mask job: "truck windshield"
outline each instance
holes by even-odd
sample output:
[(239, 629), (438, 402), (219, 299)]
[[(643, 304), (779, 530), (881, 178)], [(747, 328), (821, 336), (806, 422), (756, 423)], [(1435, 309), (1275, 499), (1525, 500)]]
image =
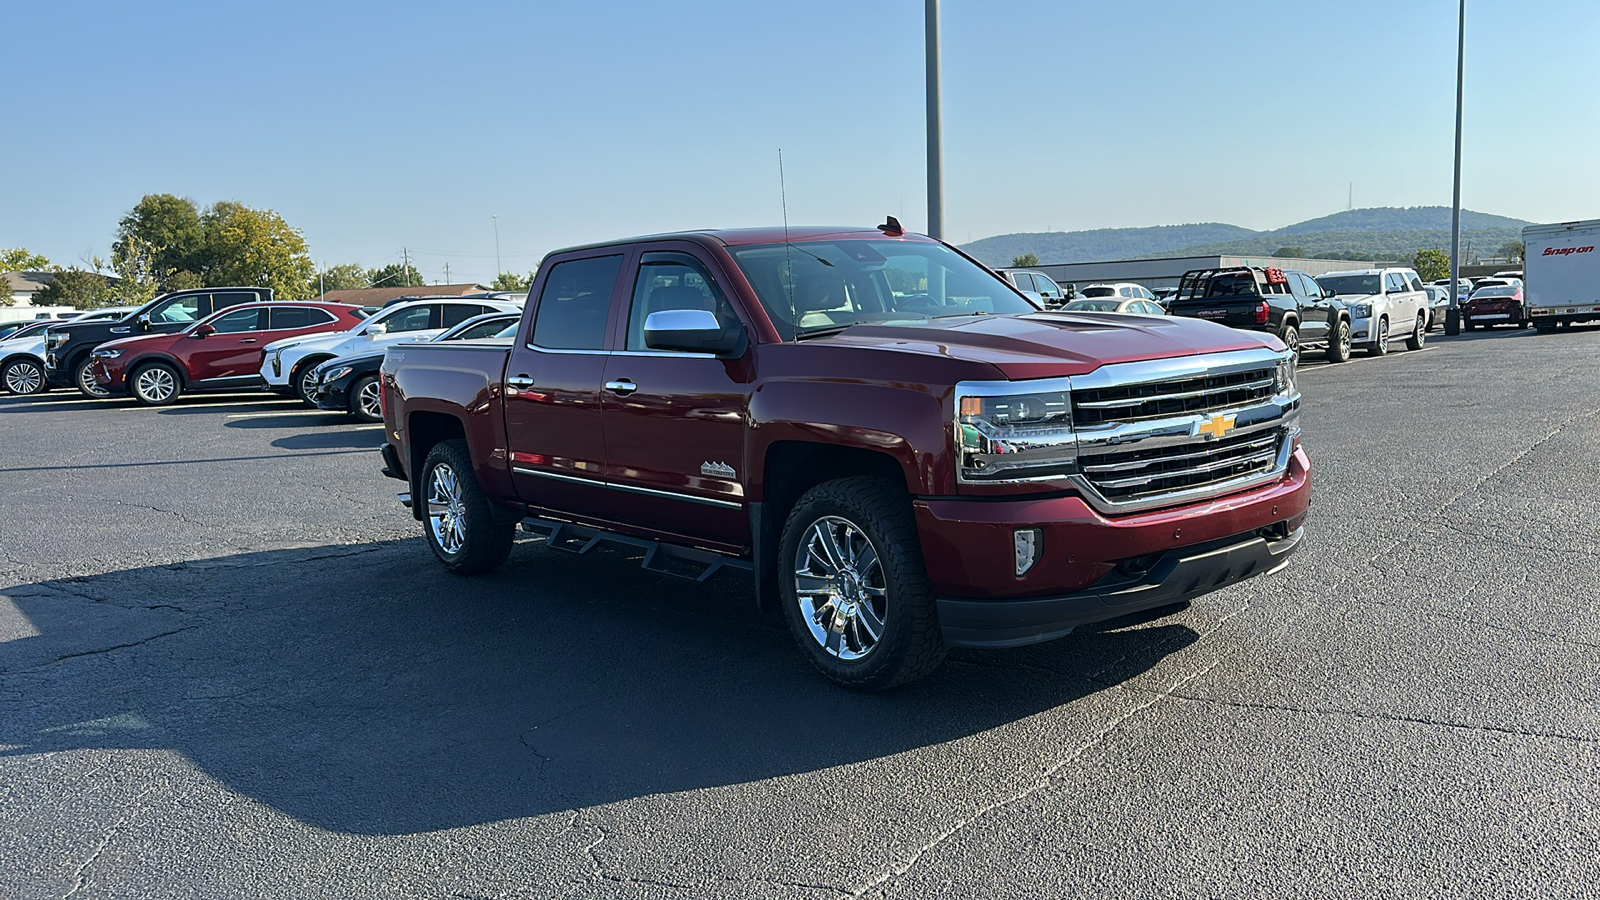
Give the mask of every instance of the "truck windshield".
[(1036, 307), (991, 273), (941, 244), (899, 241), (839, 240), (737, 246), (728, 248), (784, 340), (837, 331), (850, 325), (871, 322), (922, 320), (946, 316), (984, 314), (1017, 314), (1037, 311)]
[(1323, 287), (1341, 296), (1368, 295), (1375, 295), (1382, 292), (1380, 277), (1375, 274), (1361, 275), (1321, 276), (1314, 278)]

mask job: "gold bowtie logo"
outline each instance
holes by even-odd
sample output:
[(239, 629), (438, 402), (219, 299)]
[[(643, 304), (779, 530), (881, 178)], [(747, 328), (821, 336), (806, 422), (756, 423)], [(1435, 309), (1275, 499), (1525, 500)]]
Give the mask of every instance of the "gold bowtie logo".
[(1196, 433), (1208, 435), (1215, 439), (1223, 437), (1235, 427), (1236, 415), (1218, 415), (1205, 422), (1198, 425)]

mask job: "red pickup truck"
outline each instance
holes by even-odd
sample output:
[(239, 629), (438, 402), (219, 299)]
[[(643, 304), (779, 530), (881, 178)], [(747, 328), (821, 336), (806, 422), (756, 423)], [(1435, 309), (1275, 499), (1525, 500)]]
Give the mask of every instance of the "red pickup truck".
[(753, 573), (757, 603), (780, 608), (800, 646), (826, 676), (845, 686), (874, 691), (912, 680), (936, 668), (947, 647), (1010, 647), (1061, 637), (1078, 625), (1164, 607), (1283, 566), (1300, 541), (1310, 499), (1309, 460), (1300, 448), (1293, 358), (1276, 338), (1183, 318), (1041, 311), (1001, 278), (952, 247), (890, 223), (876, 229), (765, 229), (689, 232), (559, 250), (543, 260), (515, 338), (394, 346), (382, 366), (385, 474), (410, 482), (403, 494), (437, 558), (453, 573), (483, 573), (506, 560), (517, 527), (544, 534), (552, 547), (582, 552), (604, 542), (635, 548), (647, 568), (702, 579), (730, 567)]

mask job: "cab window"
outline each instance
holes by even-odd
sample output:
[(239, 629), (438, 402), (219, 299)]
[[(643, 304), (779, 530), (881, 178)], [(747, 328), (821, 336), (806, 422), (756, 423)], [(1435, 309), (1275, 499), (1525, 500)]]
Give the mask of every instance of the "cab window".
[(151, 322), (161, 324), (189, 324), (197, 321), (209, 312), (208, 295), (192, 294), (176, 298), (160, 307), (149, 316)]
[(630, 351), (648, 350), (644, 338), (644, 325), (649, 314), (666, 310), (697, 309), (712, 312), (724, 326), (738, 321), (710, 275), (697, 259), (687, 254), (674, 252), (650, 252), (642, 256), (635, 283), (630, 308), (626, 347)]
[(612, 296), (623, 259), (621, 254), (564, 261), (553, 266), (542, 287), (535, 316), (531, 343), (541, 348), (604, 350)]

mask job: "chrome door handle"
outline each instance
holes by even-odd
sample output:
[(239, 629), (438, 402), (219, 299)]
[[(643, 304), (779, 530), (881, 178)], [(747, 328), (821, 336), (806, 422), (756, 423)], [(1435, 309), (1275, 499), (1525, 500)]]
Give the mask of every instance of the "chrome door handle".
[(519, 375), (506, 377), (506, 386), (513, 390), (519, 390), (534, 387), (534, 379), (527, 375)]
[(257, 342), (257, 339), (249, 338), (241, 339), (240, 344), (253, 344)]
[(605, 389), (614, 393), (620, 396), (629, 396), (639, 388), (631, 379), (621, 379), (619, 380), (605, 382)]

